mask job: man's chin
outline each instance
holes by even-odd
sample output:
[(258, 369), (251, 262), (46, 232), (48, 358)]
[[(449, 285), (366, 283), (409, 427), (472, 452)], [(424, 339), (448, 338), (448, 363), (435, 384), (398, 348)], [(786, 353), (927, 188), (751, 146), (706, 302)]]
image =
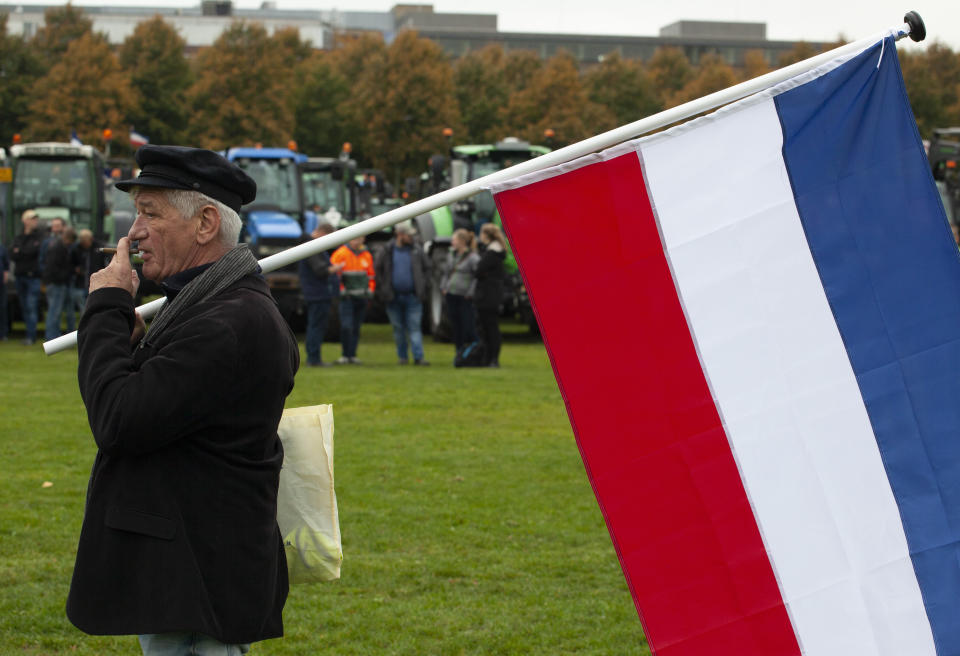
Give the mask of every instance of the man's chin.
[(149, 266), (145, 263), (142, 267), (140, 273), (141, 277), (156, 283), (160, 283), (162, 279), (160, 275), (159, 269), (154, 267)]

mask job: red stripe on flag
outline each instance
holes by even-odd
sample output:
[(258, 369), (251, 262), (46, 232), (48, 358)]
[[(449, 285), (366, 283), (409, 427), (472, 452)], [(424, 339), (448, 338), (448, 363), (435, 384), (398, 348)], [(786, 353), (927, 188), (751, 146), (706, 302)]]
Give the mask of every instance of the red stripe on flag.
[(800, 654), (799, 648), (716, 408), (702, 370), (661, 244), (636, 153), (631, 153), (496, 195), (496, 201), (535, 310), (584, 463), (653, 651), (660, 656)]

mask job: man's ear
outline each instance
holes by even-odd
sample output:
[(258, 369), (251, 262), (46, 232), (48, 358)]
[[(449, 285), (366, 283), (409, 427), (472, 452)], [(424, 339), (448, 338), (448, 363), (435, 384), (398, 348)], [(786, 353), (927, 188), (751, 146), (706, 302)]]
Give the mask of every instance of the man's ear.
[(219, 234), (221, 219), (219, 212), (213, 205), (206, 205), (201, 209), (196, 238), (199, 245), (204, 246), (216, 240)]

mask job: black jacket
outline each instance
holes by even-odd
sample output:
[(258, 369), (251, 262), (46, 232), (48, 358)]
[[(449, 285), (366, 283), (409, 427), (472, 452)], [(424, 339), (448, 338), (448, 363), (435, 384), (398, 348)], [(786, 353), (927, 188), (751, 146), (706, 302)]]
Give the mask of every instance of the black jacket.
[(157, 344), (130, 352), (129, 339), (134, 320), (133, 300), (127, 292), (113, 287), (91, 292), (79, 328), (79, 386), (98, 451), (88, 486), (85, 514), (67, 606), (68, 617), (79, 629), (92, 634), (131, 634), (198, 631), (228, 643), (244, 643), (282, 636), (282, 610), (288, 591), (287, 568), (276, 518), (276, 498), (283, 451), (276, 430), (286, 397), (292, 388), (299, 359), (296, 341), (279, 313), (264, 280), (249, 275), (211, 299), (189, 308), (157, 338)]
[(505, 276), (504, 262), (506, 257), (505, 250), (496, 250), (488, 247), (482, 252), (475, 274), (477, 281), (474, 296), (474, 302), (477, 308), (497, 310), (502, 302)]
[(28, 234), (22, 233), (15, 237), (10, 247), (10, 258), (14, 263), (15, 267), (14, 272), (17, 277), (40, 277), (41, 273), (39, 261), (41, 245), (43, 241), (43, 236), (39, 228)]
[[(375, 293), (380, 300), (386, 304), (394, 299), (393, 281), (393, 251), (397, 241), (393, 239), (379, 252), (375, 262), (375, 278), (377, 282)], [(427, 288), (427, 282), (430, 277), (431, 264), (421, 246), (415, 242), (411, 245), (411, 263), (415, 294), (421, 302), (426, 302)]]
[(55, 239), (47, 248), (44, 264), (42, 279), (44, 284), (67, 285), (73, 277), (73, 267), (71, 263), (70, 249), (61, 239)]
[(70, 252), (71, 264), (74, 270), (74, 286), (84, 289), (88, 289), (90, 276), (107, 265), (109, 258), (98, 251), (101, 246), (100, 241), (94, 240), (89, 248), (84, 248), (76, 242)]

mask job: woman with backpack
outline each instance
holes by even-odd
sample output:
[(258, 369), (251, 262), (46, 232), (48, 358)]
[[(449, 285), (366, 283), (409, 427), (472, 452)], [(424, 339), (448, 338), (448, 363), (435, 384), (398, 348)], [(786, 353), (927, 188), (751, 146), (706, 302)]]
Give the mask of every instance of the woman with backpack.
[(499, 367), (499, 354), (501, 346), (501, 335), (499, 327), (499, 313), (503, 295), (505, 276), (504, 262), (506, 257), (506, 242), (499, 227), (492, 223), (486, 223), (481, 227), (480, 238), (482, 251), (476, 269), (477, 284), (474, 298), (478, 319), (481, 340), (484, 346), (484, 366)]
[(476, 238), (473, 232), (460, 228), (453, 233), (451, 245), (452, 249), (449, 255), (444, 275), (441, 282), (441, 290), (446, 300), (449, 317), (451, 324), (456, 352), (459, 356), (464, 347), (477, 340), (475, 311), (473, 301), (477, 283), (476, 270), (479, 258), (476, 252)]

